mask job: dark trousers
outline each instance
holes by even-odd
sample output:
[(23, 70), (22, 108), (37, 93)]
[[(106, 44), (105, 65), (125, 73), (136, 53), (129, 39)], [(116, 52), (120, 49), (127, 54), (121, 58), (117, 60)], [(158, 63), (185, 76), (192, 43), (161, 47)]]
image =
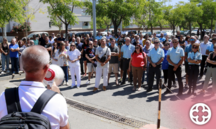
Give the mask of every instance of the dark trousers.
[(19, 71), (19, 58), (11, 57), (12, 71), (12, 73), (16, 73), (14, 72), (18, 73)]
[[(123, 78), (122, 83), (125, 83), (127, 72), (127, 71), (129, 67), (130, 59), (123, 58)], [(132, 81), (132, 69), (130, 72), (130, 81)]]
[(84, 74), (83, 63), (83, 58), (82, 58), (78, 61), (80, 61), (81, 73)]
[[(179, 92), (178, 93), (182, 94), (183, 90), (183, 84), (181, 75), (182, 69), (181, 71), (181, 66), (178, 67), (176, 71), (173, 71), (174, 67), (174, 66), (169, 65), (168, 70), (168, 79), (169, 77), (168, 82), (168, 88), (171, 89), (172, 84), (171, 86), (172, 79), (173, 81), (175, 76), (173, 75), (176, 75), (178, 82), (179, 88)], [(167, 90), (168, 92), (168, 89)]]
[[(201, 67), (200, 72), (200, 76), (203, 76), (204, 72), (205, 64), (206, 64), (206, 60), (208, 56), (204, 55), (202, 55)], [(206, 68), (205, 71), (206, 73)]]
[(189, 90), (190, 92), (193, 86), (193, 91), (195, 91), (198, 77), (199, 71), (199, 65), (189, 65), (189, 78), (188, 76), (189, 82), (188, 81), (189, 85)]
[(157, 83), (156, 82), (157, 88), (159, 86), (159, 82), (161, 77), (161, 65), (156, 65), (158, 66), (154, 67), (150, 64), (149, 65), (148, 80), (148, 90), (152, 90), (152, 88), (154, 80), (154, 76), (156, 73), (156, 77)]
[[(65, 81), (68, 82), (68, 66), (61, 66), (62, 69), (65, 75)], [(63, 80), (63, 82), (64, 82), (64, 81)]]
[[(168, 69), (164, 70), (163, 69), (164, 80), (164, 84), (167, 84), (168, 76)], [(173, 84), (175, 84), (175, 76), (173, 79)]]

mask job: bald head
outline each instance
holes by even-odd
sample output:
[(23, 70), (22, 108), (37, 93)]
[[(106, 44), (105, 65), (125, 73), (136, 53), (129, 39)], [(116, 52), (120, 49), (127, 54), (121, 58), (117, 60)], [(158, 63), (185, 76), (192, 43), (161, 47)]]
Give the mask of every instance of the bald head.
[(24, 71), (27, 73), (35, 73), (41, 71), (39, 70), (43, 70), (43, 67), (49, 64), (49, 59), (50, 57), (48, 52), (44, 47), (37, 45), (33, 46), (32, 46), (25, 49), (24, 50), (22, 53), (21, 59), (23, 66)]

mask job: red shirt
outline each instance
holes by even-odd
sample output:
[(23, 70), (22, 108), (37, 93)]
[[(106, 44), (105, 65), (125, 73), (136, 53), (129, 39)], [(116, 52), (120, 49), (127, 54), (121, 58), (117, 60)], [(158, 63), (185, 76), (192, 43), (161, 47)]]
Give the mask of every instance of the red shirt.
[[(143, 52), (143, 54), (142, 53), (137, 54), (137, 53), (133, 53), (131, 56), (132, 57), (132, 66), (134, 66), (134, 67), (143, 67), (146, 64), (144, 63), (144, 58), (146, 57), (146, 54)], [(143, 56), (144, 55), (144, 56)]]

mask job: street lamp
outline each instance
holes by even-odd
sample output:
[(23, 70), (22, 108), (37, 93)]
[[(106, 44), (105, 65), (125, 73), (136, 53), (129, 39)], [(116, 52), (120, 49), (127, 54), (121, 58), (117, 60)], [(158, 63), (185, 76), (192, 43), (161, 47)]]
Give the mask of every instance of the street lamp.
[(93, 10), (93, 35), (95, 39), (96, 36), (96, 0), (93, 0), (93, 8), (92, 6)]

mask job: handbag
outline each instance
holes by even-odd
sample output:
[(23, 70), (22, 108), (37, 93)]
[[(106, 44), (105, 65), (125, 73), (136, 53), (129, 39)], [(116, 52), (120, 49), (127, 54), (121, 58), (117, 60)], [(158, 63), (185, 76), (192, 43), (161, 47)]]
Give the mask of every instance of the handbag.
[(100, 58), (99, 57), (100, 62), (104, 63), (106, 60), (106, 55), (108, 48), (107, 49), (104, 55)]
[(95, 61), (96, 62), (92, 63), (94, 67), (97, 67), (97, 62)]

